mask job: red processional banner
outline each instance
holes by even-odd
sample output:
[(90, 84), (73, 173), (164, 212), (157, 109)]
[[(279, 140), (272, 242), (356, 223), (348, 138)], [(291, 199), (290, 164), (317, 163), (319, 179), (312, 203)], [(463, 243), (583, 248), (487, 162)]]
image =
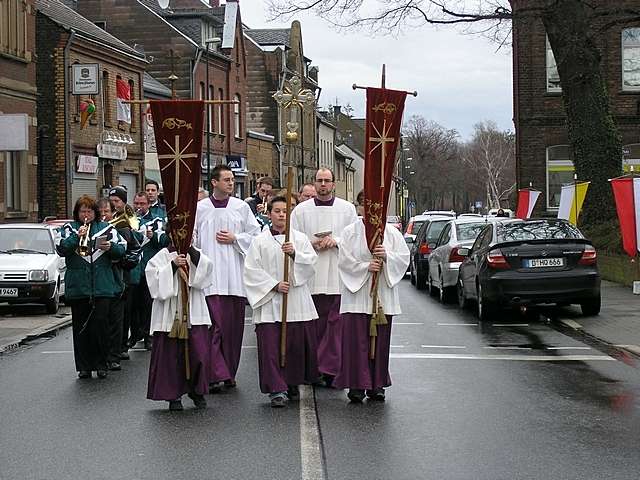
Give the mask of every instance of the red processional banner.
[(637, 256), (640, 236), (640, 208), (640, 178), (628, 177), (621, 177), (611, 180), (621, 232), (623, 247), (624, 251), (631, 257)]
[(204, 117), (204, 101), (180, 101), (172, 100), (170, 101), (151, 101), (150, 105), (153, 120), (156, 145), (172, 241), (178, 253), (186, 254), (191, 242), (195, 219), (199, 187), (201, 180), (201, 159)]
[(391, 189), (392, 178), (396, 163), (396, 151), (399, 143), (406, 92), (379, 88), (367, 88), (367, 108), (366, 112), (364, 193), (365, 197), (365, 222), (367, 242), (372, 251), (376, 244), (382, 242), (386, 220), (388, 203)]

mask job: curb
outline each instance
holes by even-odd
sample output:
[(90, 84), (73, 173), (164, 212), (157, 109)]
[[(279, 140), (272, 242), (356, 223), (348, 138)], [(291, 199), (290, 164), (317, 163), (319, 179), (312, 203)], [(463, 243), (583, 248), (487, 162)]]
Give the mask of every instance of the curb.
[(53, 336), (57, 335), (58, 331), (69, 326), (72, 323), (71, 314), (67, 314), (63, 317), (54, 322), (42, 327), (32, 330), (25, 334), (11, 338), (8, 342), (0, 345), (0, 355), (19, 349), (22, 346), (27, 342), (44, 336)]

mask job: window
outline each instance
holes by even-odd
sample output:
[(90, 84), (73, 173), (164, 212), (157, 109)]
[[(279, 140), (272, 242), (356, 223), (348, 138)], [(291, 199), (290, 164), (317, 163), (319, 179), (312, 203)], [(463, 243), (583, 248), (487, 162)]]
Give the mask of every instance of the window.
[(240, 110), (241, 108), (240, 97), (237, 93), (234, 97), (234, 101), (237, 103), (234, 103), (234, 131), (236, 139), (242, 138), (241, 131), (241, 119)]
[[(212, 133), (214, 132), (213, 104), (208, 104), (207, 107), (207, 112), (209, 124), (209, 132)], [(208, 90), (209, 95), (208, 96), (209, 99), (214, 99), (214, 90), (213, 86), (209, 85)]]
[(29, 61), (31, 60), (31, 52), (27, 52), (28, 4), (23, 0), (0, 0), (0, 52)]
[(640, 172), (640, 144), (631, 144), (623, 146), (623, 168), (625, 173), (630, 173), (632, 165), (634, 168), (634, 172)]
[(622, 89), (626, 91), (640, 91), (640, 28), (629, 28), (622, 30)]
[(102, 101), (103, 109), (103, 122), (105, 126), (110, 126), (111, 120), (111, 111), (110, 107), (111, 103), (109, 85), (109, 75), (107, 71), (103, 71), (102, 80), (102, 93), (103, 97)]
[(21, 212), (26, 211), (25, 205), (23, 201), (23, 189), (26, 189), (28, 184), (26, 172), (26, 152), (22, 151), (10, 151), (5, 153), (5, 176), (6, 194), (5, 203), (7, 212)]
[(546, 40), (546, 88), (547, 92), (561, 92), (560, 81), (556, 61), (547, 37)]
[(445, 226), (445, 227), (441, 233), (441, 234), (437, 242), (437, 246), (443, 245), (448, 243), (450, 240), (451, 228), (451, 224), (449, 224)]
[[(223, 109), (224, 105), (222, 104), (218, 104), (217, 109), (217, 116), (218, 134), (223, 135)], [(224, 94), (222, 89), (218, 89), (218, 99), (220, 100), (224, 100)]]
[(573, 181), (574, 168), (572, 158), (572, 153), (569, 145), (556, 145), (547, 148), (547, 209), (558, 209), (560, 202), (560, 198), (562, 185)]
[[(129, 106), (131, 111), (130, 114), (131, 121), (130, 126), (130, 132), (136, 131), (136, 105), (132, 103)], [(130, 100), (135, 100), (135, 86), (133, 80), (129, 80), (128, 82), (130, 93)]]
[(204, 82), (200, 82), (199, 87), (199, 98), (200, 100), (204, 100), (205, 98), (205, 86)]

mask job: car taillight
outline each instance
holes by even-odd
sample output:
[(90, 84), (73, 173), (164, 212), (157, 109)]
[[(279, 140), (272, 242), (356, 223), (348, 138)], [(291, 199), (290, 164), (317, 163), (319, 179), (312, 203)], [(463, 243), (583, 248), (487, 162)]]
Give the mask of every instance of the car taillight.
[(593, 246), (589, 245), (585, 245), (585, 248), (580, 259), (578, 263), (581, 265), (595, 265), (597, 258), (597, 254), (596, 250)]
[(458, 251), (461, 247), (457, 246), (459, 247), (453, 247), (450, 253), (449, 258), (449, 262), (451, 263), (458, 262), (462, 262), (464, 261), (464, 257), (460, 255)]
[(431, 250), (431, 249), (427, 243), (426, 242), (422, 242), (424, 243), (421, 243), (419, 249), (419, 253), (424, 255), (425, 254), (430, 254)]
[(498, 269), (508, 269), (509, 265), (502, 253), (499, 249), (490, 251), (487, 255), (487, 264), (489, 268)]

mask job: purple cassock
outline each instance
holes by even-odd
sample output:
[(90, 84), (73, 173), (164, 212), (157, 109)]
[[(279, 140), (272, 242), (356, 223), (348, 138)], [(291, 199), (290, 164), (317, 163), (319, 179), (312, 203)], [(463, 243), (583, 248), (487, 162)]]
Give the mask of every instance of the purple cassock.
[(340, 370), (333, 382), (334, 387), (341, 389), (348, 388), (369, 390), (391, 386), (391, 381), (389, 373), (389, 356), (392, 320), (392, 316), (387, 315), (388, 325), (378, 325), (376, 342), (375, 359), (370, 361), (369, 354), (370, 345), (369, 326), (371, 315), (358, 313), (342, 313), (343, 330), (342, 353), (342, 362)]
[(244, 297), (217, 295), (212, 295), (205, 297), (212, 322), (212, 327), (209, 371), (211, 383), (235, 379), (240, 362), (244, 325), (246, 299)]
[(280, 322), (258, 324), (255, 329), (257, 340), (259, 376), (260, 389), (262, 393), (271, 393), (286, 392), (289, 386), (315, 383), (318, 379), (319, 375), (316, 358), (316, 334), (314, 321), (287, 322), (287, 347), (285, 367), (280, 367)]
[(315, 320), (317, 333), (318, 351), (318, 366), (320, 373), (328, 375), (335, 376), (340, 369), (341, 361), (343, 326), (340, 312), (340, 295), (324, 295), (321, 294), (312, 296), (319, 319)]
[(168, 337), (168, 332), (153, 332), (153, 345), (150, 363), (147, 398), (153, 400), (163, 400), (167, 401), (179, 399), (183, 394), (192, 392), (203, 395), (208, 393), (209, 381), (209, 374), (208, 370), (210, 333), (208, 325), (196, 325), (189, 328), (188, 349), (190, 372), (190, 380), (186, 380), (185, 357), (185, 341)]

